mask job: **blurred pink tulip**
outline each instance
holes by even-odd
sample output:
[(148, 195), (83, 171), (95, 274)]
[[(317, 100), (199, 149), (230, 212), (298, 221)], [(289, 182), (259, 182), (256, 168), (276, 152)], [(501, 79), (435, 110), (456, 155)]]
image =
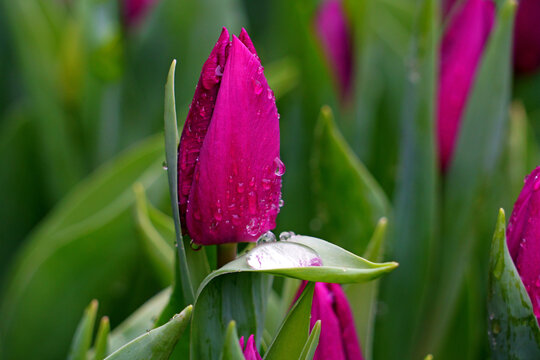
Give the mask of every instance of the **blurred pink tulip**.
[(540, 16), (540, 1), (536, 0), (520, 0), (518, 3), (518, 8), (515, 21), (514, 36), (514, 66), (517, 71), (523, 73), (531, 73), (538, 69), (540, 65), (540, 27), (538, 23)]
[(540, 324), (540, 190), (540, 167), (537, 167), (531, 174), (526, 177), (524, 186), (515, 203), (509, 222), (506, 234), (509, 251), (531, 300), (536, 317)]
[(228, 31), (224, 28), (209, 57), (204, 64), (191, 106), (182, 132), (178, 155), (178, 180), (179, 203), (182, 225), (195, 243), (204, 245), (256, 241), (258, 237), (276, 226), (275, 220), (280, 209), (281, 179), (285, 169), (280, 159), (279, 120), (274, 94), (269, 87), (254, 47), (246, 31), (242, 29), (240, 36), (229, 41)]
[(348, 22), (341, 0), (324, 0), (317, 12), (315, 19), (315, 26), (317, 34), (332, 70), (337, 80), (342, 98), (346, 98), (350, 93), (352, 82), (352, 75), (353, 61), (351, 31)]
[(446, 171), (452, 159), (460, 127), (461, 121), (470, 91), (488, 38), (494, 23), (495, 6), (492, 0), (465, 0), (455, 6), (459, 6), (451, 12), (452, 17), (448, 21), (448, 26), (443, 38), (440, 53), (440, 73), (438, 95), (437, 130), (440, 165), (442, 170)]
[(158, 0), (124, 0), (122, 5), (124, 22), (128, 26), (133, 26), (140, 22), (150, 9)]

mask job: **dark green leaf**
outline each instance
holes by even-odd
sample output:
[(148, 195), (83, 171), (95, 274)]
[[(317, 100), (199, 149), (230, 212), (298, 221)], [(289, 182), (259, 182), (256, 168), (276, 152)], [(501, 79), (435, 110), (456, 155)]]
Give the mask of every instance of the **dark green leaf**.
[(493, 359), (509, 359), (531, 360), (540, 358), (540, 329), (528, 294), (522, 282), (519, 274), (508, 251), (506, 239), (505, 215), (504, 210), (500, 209), (492, 244), (490, 261), (489, 278), (488, 306), (489, 336)]
[(231, 321), (228, 325), (222, 352), (221, 357), (220, 355), (220, 360), (245, 360), (242, 350), (240, 347), (238, 335), (237, 334), (235, 322)]
[[(311, 344), (314, 339), (308, 340), (309, 335), (311, 307), (314, 289), (314, 283), (308, 283), (298, 300), (296, 302), (283, 322), (276, 336), (264, 356), (264, 360), (276, 360), (288, 358), (293, 359), (301, 359), (302, 354), (305, 347), (312, 348), (306, 343), (309, 341)], [(309, 351), (307, 349), (305, 357)]]
[(320, 236), (354, 253), (359, 254), (363, 253), (379, 219), (384, 216), (389, 216), (390, 207), (384, 193), (363, 165), (353, 153), (334, 124), (333, 115), (329, 107), (323, 107), (316, 128), (312, 163), (314, 175), (314, 190), (318, 207), (317, 214), (321, 227)]
[(84, 314), (76, 330), (68, 357), (68, 360), (86, 360), (87, 356), (87, 352), (90, 348), (92, 340), (94, 327), (98, 306), (97, 300), (92, 300), (89, 306), (85, 309)]
[(176, 315), (168, 322), (162, 326), (145, 333), (119, 349), (106, 358), (106, 360), (167, 360), (172, 352), (175, 346), (189, 322), (193, 307), (190, 305), (180, 313)]

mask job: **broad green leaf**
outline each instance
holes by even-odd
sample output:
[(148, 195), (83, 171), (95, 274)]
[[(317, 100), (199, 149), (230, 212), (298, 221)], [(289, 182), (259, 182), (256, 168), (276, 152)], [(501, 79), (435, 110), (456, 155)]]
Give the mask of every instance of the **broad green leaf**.
[(149, 216), (149, 211), (146, 197), (144, 191), (144, 187), (138, 183), (133, 186), (133, 190), (136, 198), (135, 215), (138, 227), (141, 234), (144, 249), (145, 249), (150, 261), (164, 286), (171, 284), (173, 279), (174, 263), (174, 251), (172, 246), (161, 235), (154, 226)]
[(180, 278), (177, 279), (175, 285), (181, 286), (183, 294), (184, 300), (187, 304), (193, 303), (194, 297), (194, 291), (187, 262), (185, 249), (186, 245), (182, 237), (182, 232), (179, 215), (178, 180), (178, 146), (179, 140), (175, 101), (174, 80), (174, 76), (176, 64), (176, 60), (174, 60), (171, 65), (165, 88), (165, 109), (164, 113), (165, 133), (165, 150), (169, 188), (173, 218), (175, 226), (178, 263), (180, 267)]
[[(362, 348), (362, 353), (365, 359), (372, 359), (373, 338), (373, 334), (375, 323), (375, 318), (377, 307), (377, 301), (379, 286), (379, 279), (368, 283), (360, 284), (350, 284), (344, 288), (350, 303), (353, 304), (352, 309), (357, 335)], [(384, 252), (387, 227), (387, 222), (386, 218), (381, 218), (369, 243), (363, 257), (374, 262), (382, 261)]]
[(108, 317), (104, 316), (101, 320), (96, 337), (94, 348), (94, 355), (93, 360), (104, 360), (109, 352), (109, 343), (110, 323)]
[[(241, 335), (255, 334), (257, 343), (260, 342), (268, 289), (260, 277), (263, 273), (296, 278), (304, 280), (343, 283), (364, 282), (378, 277), (394, 269), (398, 264), (391, 262), (378, 264), (370, 262), (325, 241), (311, 237), (295, 235), (284, 241), (262, 244), (210, 274), (199, 287), (192, 325), (191, 359), (212, 359), (217, 357), (221, 349), (225, 328), (230, 320), (235, 320)], [(312, 262), (314, 255), (321, 266), (309, 266)], [(232, 303), (230, 293), (236, 294)]]
[(150, 299), (113, 330), (110, 335), (110, 348), (111, 352), (115, 351), (137, 337), (143, 334), (154, 327), (157, 318), (168, 301), (171, 293), (171, 289), (167, 288)]
[(301, 295), (289, 312), (287, 316), (284, 320), (273, 341), (270, 345), (264, 357), (265, 360), (272, 360), (289, 358), (292, 359), (300, 359), (304, 348), (307, 344), (309, 336), (311, 309), (314, 287), (314, 283), (308, 283)]
[[(395, 192), (393, 228), (389, 240), (389, 254), (400, 263), (400, 270), (381, 282), (381, 301), (385, 306), (385, 311), (377, 320), (374, 339), (374, 357), (382, 359), (413, 358), (412, 349), (418, 330), (420, 317), (425, 305), (435, 236), (437, 215), (437, 180), (436, 155), (434, 135), (435, 112), (434, 107), (436, 96), (439, 27), (438, 22), (438, 2), (434, 0), (425, 0), (417, 3), (416, 7), (414, 39), (411, 44), (410, 63), (407, 74), (406, 96), (403, 102), (401, 121), (400, 159)], [(388, 339), (392, 339), (392, 346), (388, 346)]]
[(504, 359), (540, 359), (540, 329), (528, 294), (522, 282), (519, 274), (508, 251), (506, 239), (505, 215), (502, 208), (499, 212), (490, 255), (488, 302), (488, 331), (493, 360)]
[(511, 86), (511, 62), (513, 26), (516, 3), (512, 0), (507, 0), (499, 7), (496, 20), (490, 37), (486, 45), (481, 63), (478, 68), (475, 81), (470, 94), (464, 114), (453, 160), (445, 179), (440, 254), (444, 255), (440, 261), (441, 272), (440, 279), (432, 291), (436, 295), (426, 316), (427, 322), (422, 338), (421, 352), (426, 353), (437, 350), (445, 334), (456, 304), (466, 271), (473, 258), (473, 250), (479, 239), (478, 233), (492, 226), (476, 220), (475, 212), (482, 211), (482, 199), (487, 196), (486, 190), (497, 172), (497, 166), (503, 146), (503, 136), (509, 113), (509, 102)]
[[(97, 171), (73, 190), (49, 215), (28, 239), (15, 261), (8, 282), (0, 299), (0, 329), (4, 342), (2, 352), (6, 358), (26, 359), (38, 357), (42, 359), (57, 359), (67, 354), (70, 341), (79, 318), (79, 311), (93, 298), (99, 298), (103, 312), (120, 319), (125, 317), (156, 290), (156, 282), (148, 271), (136, 238), (136, 227), (132, 214), (132, 206), (135, 200), (131, 187), (136, 181), (144, 185), (151, 199), (164, 194), (164, 172), (161, 165), (163, 157), (163, 146), (160, 138), (153, 138), (134, 147)], [(27, 337), (41, 338), (41, 347), (27, 346)]]
[(167, 323), (140, 336), (119, 349), (106, 358), (106, 360), (167, 360), (188, 324), (191, 317), (193, 307), (190, 305), (180, 313), (176, 315)]
[(314, 325), (302, 351), (302, 353), (299, 358), (301, 360), (312, 360), (315, 354), (318, 344), (321, 328), (321, 320), (317, 320), (317, 321)]
[(379, 219), (384, 216), (389, 216), (390, 207), (384, 193), (363, 165), (348, 146), (336, 127), (330, 108), (326, 106), (322, 108), (316, 129), (312, 162), (314, 177), (314, 189), (317, 205), (317, 216), (320, 222), (321, 230), (318, 235), (354, 253), (359, 254), (363, 253)]
[(223, 348), (220, 358), (220, 360), (245, 360), (242, 350), (239, 343), (239, 339), (237, 334), (235, 322), (231, 321), (227, 327), (227, 331), (225, 337)]
[(92, 341), (94, 327), (98, 306), (97, 300), (92, 300), (89, 306), (85, 309), (84, 314), (76, 330), (68, 356), (68, 360), (86, 360), (87, 356), (87, 352), (90, 348)]

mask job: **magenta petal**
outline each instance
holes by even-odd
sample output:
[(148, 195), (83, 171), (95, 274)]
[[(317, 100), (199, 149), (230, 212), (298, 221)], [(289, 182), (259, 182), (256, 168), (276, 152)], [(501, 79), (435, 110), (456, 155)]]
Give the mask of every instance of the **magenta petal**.
[(178, 153), (178, 191), (181, 223), (185, 233), (186, 227), (186, 217), (187, 203), (193, 180), (194, 172), (199, 153), (208, 128), (213, 111), (221, 79), (221, 74), (226, 62), (226, 52), (229, 42), (229, 34), (227, 29), (223, 28), (222, 32), (209, 57), (204, 64), (201, 73), (182, 133)]
[(363, 359), (355, 327), (353, 315), (348, 301), (344, 292), (340, 284), (327, 284), (334, 297), (334, 311), (339, 321), (341, 332), (341, 336), (347, 359), (351, 360), (355, 359), (359, 360)]
[(515, 204), (508, 226), (507, 233), (506, 232), (509, 251), (531, 300), (535, 314), (540, 323), (540, 190), (540, 167), (538, 167), (526, 178), (524, 186)]
[(518, 3), (518, 8), (515, 21), (514, 36), (514, 67), (518, 72), (529, 73), (537, 70), (540, 65), (540, 27), (537, 22), (540, 18), (540, 1), (536, 0), (520, 0)]
[(439, 153), (441, 168), (445, 171), (453, 155), (455, 145), (460, 126), (461, 119), (484, 47), (493, 26), (495, 11), (495, 4), (490, 0), (466, 0), (450, 20), (448, 28), (442, 41), (440, 60), (440, 74), (438, 100), (438, 110), (437, 129)]
[(314, 360), (348, 360), (343, 345), (339, 320), (333, 310), (333, 303), (334, 297), (333, 292), (329, 291), (328, 284), (322, 283), (316, 283), (313, 298), (310, 325), (312, 329), (317, 320), (321, 320), (321, 330), (318, 347), (315, 353)]
[(275, 98), (267, 83), (259, 59), (234, 35), (210, 124), (201, 149), (189, 198), (189, 202), (186, 214), (186, 221), (189, 232), (195, 243), (206, 245), (235, 242), (254, 241), (262, 234), (275, 227), (275, 220), (278, 213), (281, 190), (281, 179), (284, 169), (279, 157), (279, 117), (275, 103)]
[(254, 335), (250, 335), (250, 336), (244, 349), (244, 340), (243, 336), (240, 340), (240, 345), (243, 350), (243, 354), (246, 360), (262, 360), (262, 359), (259, 353), (258, 353), (254, 339)]
[(341, 96), (346, 97), (349, 93), (352, 82), (352, 66), (353, 62), (351, 33), (341, 0), (326, 0), (321, 6), (316, 15), (315, 22), (316, 31), (333, 72), (334, 72), (339, 84)]
[(239, 36), (239, 40), (245, 45), (252, 54), (257, 55), (256, 49), (255, 48), (247, 32), (244, 28), (242, 28)]

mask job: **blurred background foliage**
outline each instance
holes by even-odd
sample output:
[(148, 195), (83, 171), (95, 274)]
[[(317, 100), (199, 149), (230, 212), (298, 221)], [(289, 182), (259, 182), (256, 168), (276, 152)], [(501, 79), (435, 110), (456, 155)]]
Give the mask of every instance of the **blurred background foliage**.
[[(452, 167), (443, 175), (439, 172), (434, 135), (439, 43), (445, 26), (437, 0), (348, 0), (343, 2), (352, 36), (353, 74), (351, 94), (344, 97), (313, 26), (319, 0), (158, 0), (134, 21), (126, 21), (124, 3), (116, 0), (3, 0), (0, 9), (0, 216), (0, 358), (11, 359), (57, 359), (65, 356), (82, 311), (92, 298), (100, 299), (99, 313), (109, 315), (112, 329), (167, 284), (167, 278), (141, 226), (133, 184), (140, 183), (153, 207), (170, 214), (163, 150), (163, 88), (170, 63), (176, 58), (176, 101), (180, 123), (185, 118), (200, 70), (223, 26), (235, 33), (246, 27), (257, 49), (281, 114), (281, 154), (287, 169), (283, 186), (285, 206), (278, 218), (278, 230), (322, 237), (362, 256), (381, 216), (390, 222), (384, 257), (400, 262), (400, 268), (381, 281), (376, 313), (365, 321), (374, 322), (373, 344), (362, 344), (372, 359), (417, 359), (434, 352), (436, 359), (475, 359), (488, 357), (485, 301), (489, 246), (499, 206), (509, 211), (526, 175), (540, 161), (540, 73), (514, 76), (511, 67), (513, 4), (502, 0), (497, 3), (497, 19), (472, 92)], [(378, 293), (375, 287), (348, 290), (352, 306), (365, 300), (361, 292)]]

